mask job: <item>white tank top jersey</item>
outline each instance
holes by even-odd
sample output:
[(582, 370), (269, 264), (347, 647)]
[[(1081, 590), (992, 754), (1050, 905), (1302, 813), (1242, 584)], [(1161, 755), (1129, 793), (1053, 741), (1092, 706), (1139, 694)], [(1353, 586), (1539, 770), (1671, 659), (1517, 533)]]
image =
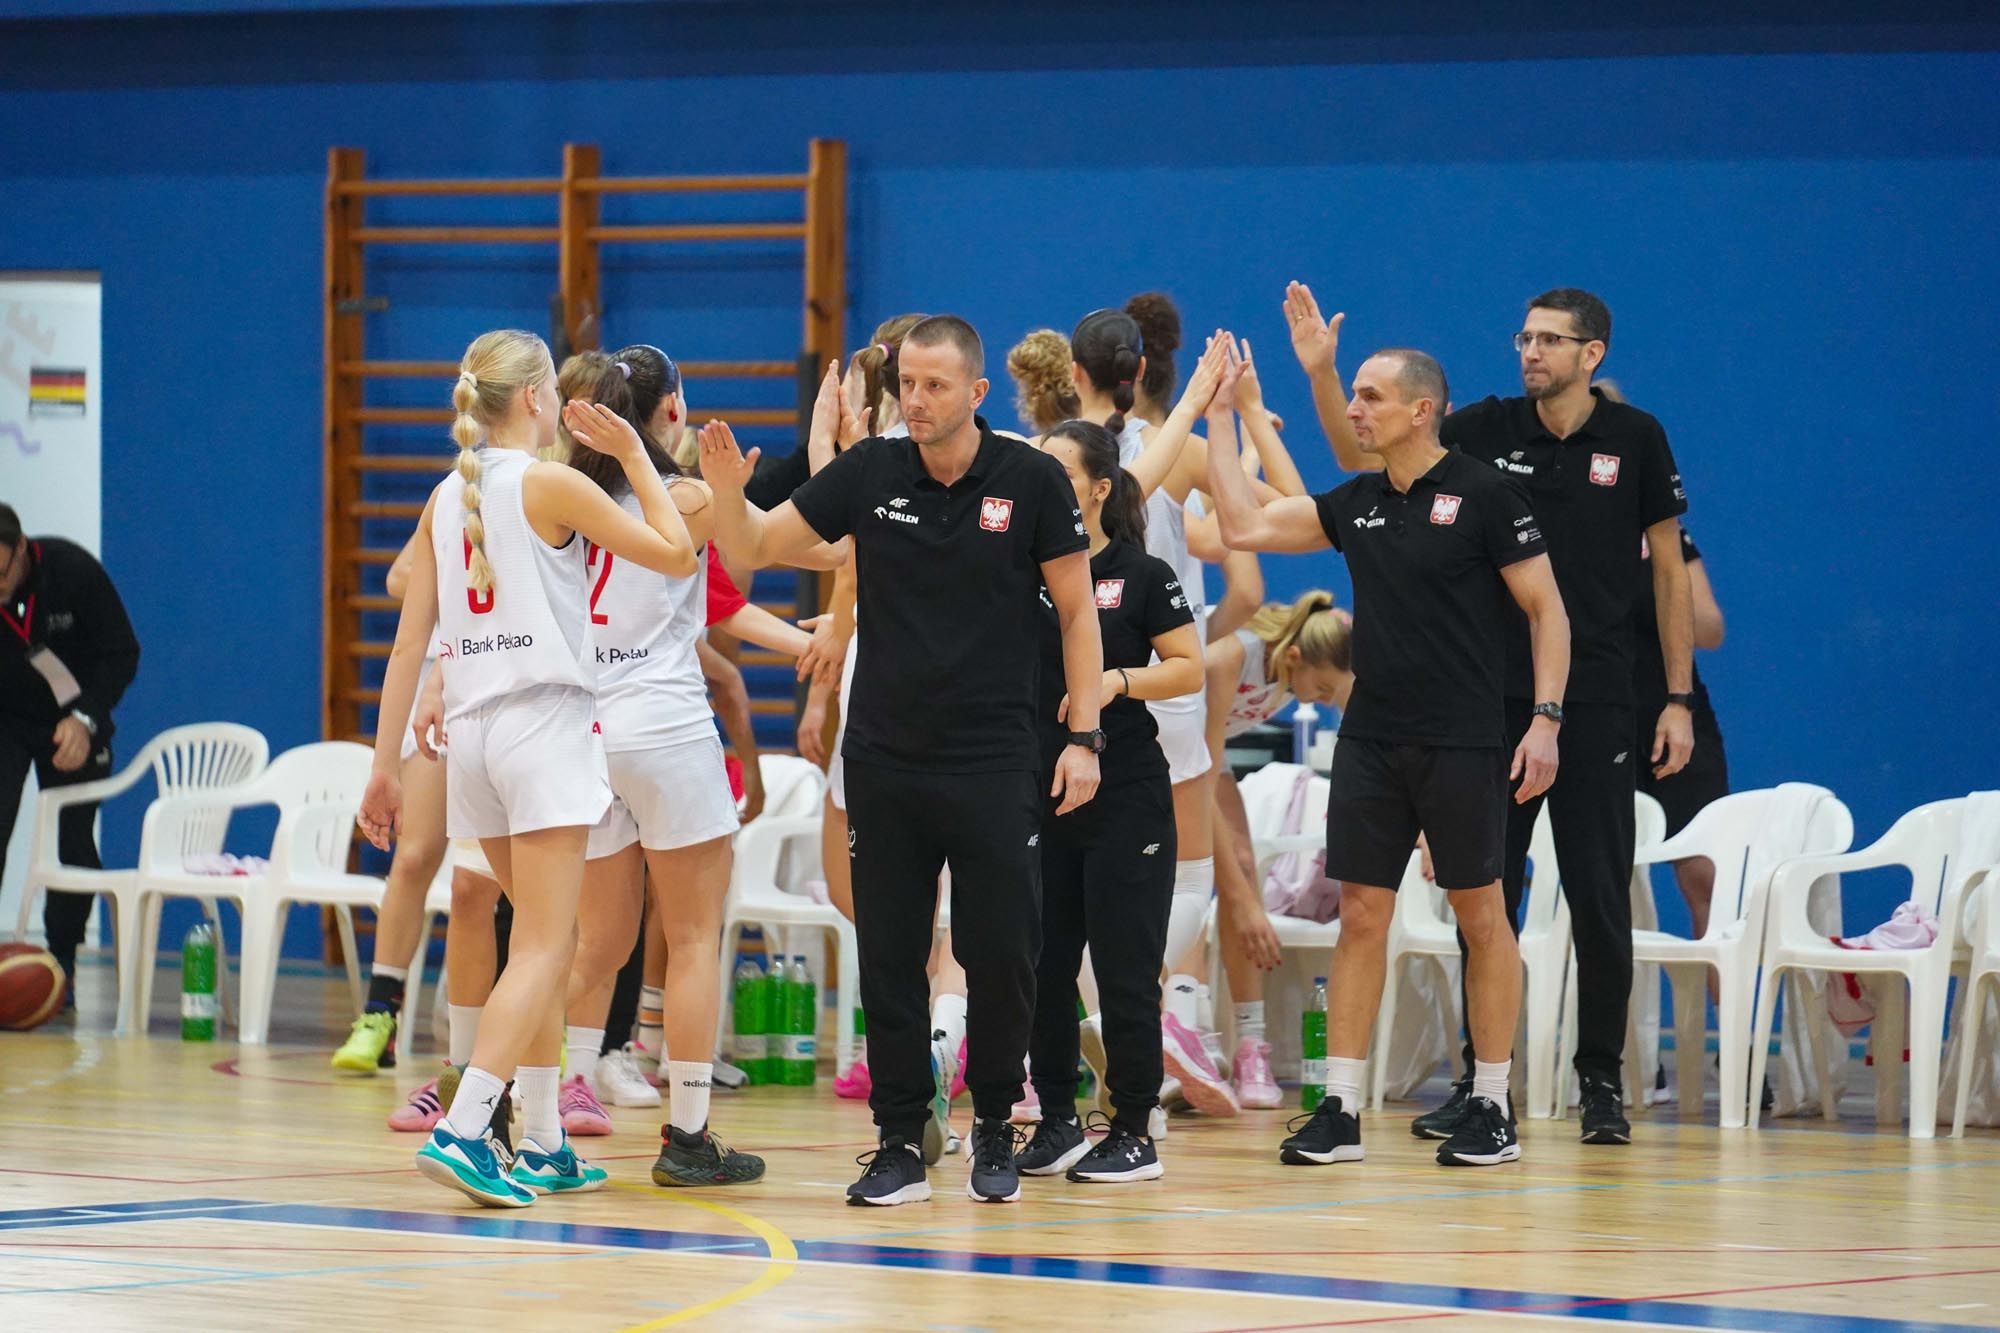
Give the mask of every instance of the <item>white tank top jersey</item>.
[(1270, 719), (1290, 698), (1289, 692), (1276, 680), (1267, 680), (1265, 666), (1266, 644), (1250, 630), (1237, 630), (1235, 636), (1244, 648), (1244, 659), (1225, 723), (1225, 737), (1233, 738)]
[[(704, 631), (706, 615), (706, 559), (692, 577), (672, 578), (616, 557), (596, 547), (586, 548), (590, 617), (596, 669), (597, 713), (606, 752), (654, 749), (714, 735), (714, 726), (696, 646)], [(629, 489), (617, 501), (626, 512), (643, 522), (643, 508)]]
[[(1206, 605), (1205, 586), (1201, 562), (1193, 558), (1187, 547), (1184, 510), (1163, 488), (1147, 498), (1145, 548), (1147, 552), (1164, 561), (1173, 569), (1198, 619)], [(1137, 417), (1129, 417), (1118, 439), (1120, 464), (1127, 467), (1145, 448), (1144, 425)]]
[(591, 634), (588, 622), (585, 541), (576, 533), (562, 549), (550, 548), (533, 530), (524, 513), (521, 483), (534, 458), (523, 450), (487, 447), (479, 450), (484, 552), (495, 573), (495, 586), (484, 595), (471, 589), (465, 576), (471, 553), (464, 530), (463, 481), (455, 470), (436, 488), (432, 521), (439, 594), (439, 660), (443, 664), (447, 719), (512, 693), (549, 683), (594, 689)]

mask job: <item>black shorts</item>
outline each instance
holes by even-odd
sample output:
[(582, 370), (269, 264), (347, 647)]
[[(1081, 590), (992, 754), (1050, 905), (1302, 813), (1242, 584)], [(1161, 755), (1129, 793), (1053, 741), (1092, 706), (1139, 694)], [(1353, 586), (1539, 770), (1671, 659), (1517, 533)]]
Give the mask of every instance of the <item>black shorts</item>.
[(1727, 758), (1723, 738), (1711, 712), (1697, 711), (1694, 724), (1695, 747), (1687, 767), (1661, 780), (1652, 777), (1653, 720), (1640, 715), (1642, 734), (1634, 753), (1645, 759), (1637, 768), (1637, 790), (1658, 799), (1666, 816), (1666, 833), (1670, 838), (1685, 828), (1702, 808), (1730, 792)]
[(1467, 748), (1393, 744), (1343, 736), (1334, 749), (1328, 801), (1326, 874), (1340, 881), (1395, 889), (1399, 886), (1420, 832), (1427, 836), (1437, 884), (1447, 890), (1476, 889), (1501, 879), (1508, 794), (1508, 755), (1502, 747)]

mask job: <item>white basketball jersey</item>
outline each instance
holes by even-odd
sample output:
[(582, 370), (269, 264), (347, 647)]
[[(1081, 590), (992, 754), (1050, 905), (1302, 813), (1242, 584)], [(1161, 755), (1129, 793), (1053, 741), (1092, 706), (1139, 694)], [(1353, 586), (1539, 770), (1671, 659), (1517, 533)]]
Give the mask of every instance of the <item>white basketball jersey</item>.
[[(1205, 584), (1201, 562), (1193, 558), (1187, 547), (1184, 509), (1162, 487), (1147, 498), (1145, 550), (1173, 568), (1198, 619), (1206, 605)], [(1144, 450), (1143, 423), (1136, 417), (1129, 417), (1118, 440), (1120, 464), (1129, 466)]]
[[(589, 579), (589, 604), (597, 682), (597, 713), (606, 752), (652, 749), (716, 734), (696, 647), (706, 625), (706, 560), (689, 578), (671, 578), (589, 546), (586, 553)], [(628, 491), (618, 500), (622, 508), (643, 522), (643, 510), (637, 497)]]
[(560, 684), (588, 691), (595, 685), (586, 599), (585, 541), (576, 533), (562, 549), (551, 548), (532, 530), (523, 510), (522, 482), (534, 458), (523, 450), (487, 447), (479, 450), (484, 552), (496, 575), (493, 589), (484, 594), (473, 591), (466, 580), (471, 548), (464, 531), (463, 482), (455, 470), (437, 487), (432, 518), (439, 601), (439, 661), (444, 674), (447, 719), (507, 695), (539, 685)]
[(1238, 630), (1235, 635), (1244, 648), (1244, 661), (1231, 701), (1225, 725), (1225, 736), (1235, 737), (1266, 721), (1280, 709), (1290, 697), (1288, 691), (1275, 680), (1267, 680), (1265, 666), (1266, 644), (1250, 630)]

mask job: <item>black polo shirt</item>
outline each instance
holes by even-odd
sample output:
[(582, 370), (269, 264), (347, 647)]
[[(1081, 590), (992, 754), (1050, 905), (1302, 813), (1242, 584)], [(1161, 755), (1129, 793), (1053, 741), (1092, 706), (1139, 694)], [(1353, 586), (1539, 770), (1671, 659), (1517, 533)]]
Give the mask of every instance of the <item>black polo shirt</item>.
[[(1172, 567), (1138, 547), (1116, 539), (1091, 558), (1090, 566), (1102, 640), (1103, 663), (1106, 670), (1143, 668), (1153, 662), (1153, 638), (1194, 622), (1193, 611)], [(1157, 742), (1157, 725), (1145, 702), (1121, 695), (1102, 708), (1101, 723), (1108, 743), (1099, 763), (1104, 786), (1169, 776), (1169, 766)], [(1041, 599), (1039, 728), (1043, 771), (1050, 774), (1072, 728), (1055, 717), (1066, 688), (1059, 619), (1045, 589)]]
[[(31, 568), (13, 600), (0, 607), (0, 727), (33, 755), (49, 755), (56, 723), (71, 710), (84, 712), (97, 723), (93, 751), (109, 740), (113, 731), (111, 714), (136, 674), (140, 649), (121, 598), (102, 564), (84, 548), (63, 538), (45, 537), (29, 540)], [(74, 678), (81, 693), (66, 703), (58, 703), (46, 677), (29, 662), (39, 649), (50, 650)]]
[[(1567, 438), (1559, 441), (1545, 429), (1531, 399), (1489, 397), (1448, 416), (1441, 425), (1442, 442), (1495, 467), (1525, 489), (1544, 534), (1571, 628), (1571, 666), (1567, 700), (1630, 705), (1634, 650), (1630, 628), (1633, 599), (1641, 581), (1640, 540), (1648, 526), (1686, 511), (1685, 493), (1664, 430), (1655, 418), (1636, 408), (1597, 397), (1591, 416)], [(1526, 621), (1516, 610), (1509, 635), (1506, 684), (1509, 698), (1528, 699), (1533, 691)]]
[(1038, 771), (1039, 757), (1036, 723), (1041, 563), (1088, 548), (1072, 488), (1060, 463), (1023, 442), (999, 436), (978, 418), (981, 440), (971, 469), (948, 488), (929, 476), (912, 439), (870, 438), (839, 455), (790, 497), (803, 519), (826, 541), (854, 537), (857, 572), (857, 659), (843, 754), (850, 759), (904, 769), (945, 772)]
[[(1635, 647), (1635, 667), (1633, 679), (1634, 703), (1638, 724), (1649, 735), (1659, 712), (1665, 707), (1668, 688), (1663, 650), (1658, 632), (1656, 595), (1652, 583), (1650, 552), (1647, 542), (1642, 538), (1641, 580), (1634, 598), (1632, 628)], [(1694, 713), (1697, 723), (1716, 726), (1709, 694), (1696, 666), (1693, 673)], [(1684, 527), (1681, 531), (1682, 560), (1690, 564), (1703, 557)]]
[(1404, 493), (1393, 488), (1386, 472), (1367, 472), (1314, 497), (1322, 528), (1349, 565), (1355, 600), (1352, 653), (1355, 685), (1338, 734), (1388, 743), (1464, 747), (1504, 745), (1502, 662), (1509, 613), (1517, 608), (1499, 570), (1547, 550), (1537, 521), (1522, 493), (1489, 468), (1451, 450)]

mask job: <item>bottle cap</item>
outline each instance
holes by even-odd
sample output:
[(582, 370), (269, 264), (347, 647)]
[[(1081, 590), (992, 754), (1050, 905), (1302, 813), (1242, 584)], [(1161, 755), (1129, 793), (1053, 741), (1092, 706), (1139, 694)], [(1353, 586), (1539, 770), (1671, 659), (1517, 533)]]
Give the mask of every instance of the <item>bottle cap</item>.
[(1327, 983), (1328, 978), (1325, 976), (1316, 976), (1314, 979), (1314, 985), (1323, 986)]

